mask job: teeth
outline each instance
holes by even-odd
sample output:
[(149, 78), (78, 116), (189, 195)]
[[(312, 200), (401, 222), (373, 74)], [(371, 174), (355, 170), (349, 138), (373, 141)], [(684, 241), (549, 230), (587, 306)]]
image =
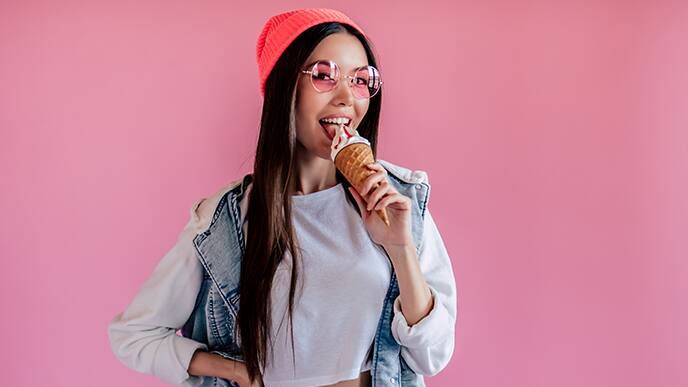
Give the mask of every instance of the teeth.
[(322, 122), (337, 124), (343, 124), (348, 125), (350, 121), (349, 119), (345, 118), (327, 118), (319, 120)]

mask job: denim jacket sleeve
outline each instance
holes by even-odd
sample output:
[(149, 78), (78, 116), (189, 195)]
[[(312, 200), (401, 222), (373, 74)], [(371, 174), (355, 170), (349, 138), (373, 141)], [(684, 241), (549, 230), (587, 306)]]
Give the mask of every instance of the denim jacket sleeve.
[(208, 350), (206, 344), (177, 335), (176, 331), (181, 328), (191, 314), (202, 282), (203, 269), (195, 254), (193, 239), (201, 226), (195, 210), (204, 199), (195, 202), (191, 210), (191, 218), (180, 234), (176, 243), (161, 259), (150, 276), (145, 281), (133, 299), (123, 312), (116, 315), (108, 324), (108, 333), (112, 350), (116, 357), (130, 369), (156, 376), (166, 383), (193, 386), (197, 378), (189, 375), (186, 370), (196, 349)]
[(433, 307), (428, 315), (410, 327), (401, 311), (399, 296), (394, 303), (394, 315), (391, 328), (394, 339), (401, 345), (401, 355), (411, 369), (418, 374), (431, 376), (435, 375), (445, 368), (453, 354), (456, 316), (456, 288), (452, 265), (443, 241), (428, 208), (424, 220), (423, 240), (420, 249), (419, 260), (421, 271), (427, 283), (433, 298)]

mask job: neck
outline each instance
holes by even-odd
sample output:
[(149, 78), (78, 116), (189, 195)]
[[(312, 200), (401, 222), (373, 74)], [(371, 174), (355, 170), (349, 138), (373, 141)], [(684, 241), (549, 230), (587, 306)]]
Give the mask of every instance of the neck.
[(330, 160), (324, 159), (302, 149), (297, 153), (296, 160), (295, 192), (292, 192), (291, 195), (299, 195), (308, 194), (332, 187), (337, 184), (336, 175), (336, 165)]

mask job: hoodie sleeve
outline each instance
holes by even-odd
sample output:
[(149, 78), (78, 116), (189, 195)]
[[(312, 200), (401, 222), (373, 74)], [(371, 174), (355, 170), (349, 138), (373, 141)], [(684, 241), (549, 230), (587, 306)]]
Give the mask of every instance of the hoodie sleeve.
[(433, 300), (433, 307), (428, 315), (410, 327), (401, 311), (400, 297), (396, 298), (394, 304), (394, 315), (391, 328), (394, 339), (401, 345), (401, 355), (412, 370), (418, 374), (432, 376), (438, 373), (447, 366), (453, 353), (454, 345), (456, 314), (456, 286), (451, 261), (438, 229), (428, 208), (424, 220), (423, 240), (420, 248), (419, 260), (420, 268), (429, 287)]
[(182, 327), (193, 311), (198, 293), (202, 282), (203, 268), (196, 256), (192, 240), (198, 231), (198, 218), (195, 212), (196, 208), (204, 199), (195, 202), (191, 210), (191, 219), (180, 234), (176, 243), (162, 258), (125, 310), (114, 317), (108, 325), (108, 333), (112, 351), (121, 362), (129, 368), (144, 373), (156, 376), (166, 383), (190, 386), (195, 385), (198, 378), (187, 373), (188, 366), (195, 351), (199, 349), (207, 350), (207, 345), (176, 334), (177, 330)]

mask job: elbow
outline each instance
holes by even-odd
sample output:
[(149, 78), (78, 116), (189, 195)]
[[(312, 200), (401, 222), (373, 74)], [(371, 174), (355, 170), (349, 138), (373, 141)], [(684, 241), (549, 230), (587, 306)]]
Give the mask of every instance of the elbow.
[(452, 357), (454, 350), (454, 338), (453, 336), (445, 342), (425, 349), (420, 357), (417, 349), (414, 350), (414, 354), (409, 353), (408, 349), (405, 350), (404, 357), (410, 368), (417, 374), (430, 377), (435, 376), (445, 369), (448, 365)]
[(110, 345), (111, 351), (120, 362), (129, 368), (131, 368), (131, 364), (127, 360), (128, 356), (126, 356), (124, 349), (128, 346), (129, 338), (125, 331), (121, 328), (120, 314), (110, 321), (107, 327), (107, 333)]
[(436, 361), (431, 362), (431, 366), (426, 371), (425, 375), (430, 376), (435, 376), (445, 369), (448, 365), (450, 361), (452, 356), (453, 348), (446, 357), (438, 358), (434, 360)]
[(109, 340), (111, 350), (119, 360), (120, 357), (119, 354), (121, 346), (123, 340), (123, 336), (121, 331), (118, 326), (121, 318), (121, 314), (117, 314), (108, 324), (107, 329), (108, 340)]
[[(112, 319), (108, 325), (107, 330), (108, 338), (110, 343), (111, 351), (120, 362), (125, 366), (130, 369), (146, 373), (150, 373), (150, 367), (143, 367), (142, 351), (143, 349), (141, 345), (143, 341), (136, 338), (134, 333), (127, 329), (124, 322), (121, 319), (121, 313)], [(138, 341), (140, 345), (136, 345)]]
[(422, 371), (424, 371), (423, 375), (432, 377), (437, 375), (447, 367), (451, 359), (453, 349), (444, 357), (439, 357), (434, 359), (430, 362), (430, 366), (426, 369)]
[(449, 363), (451, 356), (450, 354), (449, 356), (443, 359), (437, 359), (437, 361), (435, 361), (431, 362), (431, 366), (427, 369), (423, 375), (432, 377), (437, 375), (447, 367)]

